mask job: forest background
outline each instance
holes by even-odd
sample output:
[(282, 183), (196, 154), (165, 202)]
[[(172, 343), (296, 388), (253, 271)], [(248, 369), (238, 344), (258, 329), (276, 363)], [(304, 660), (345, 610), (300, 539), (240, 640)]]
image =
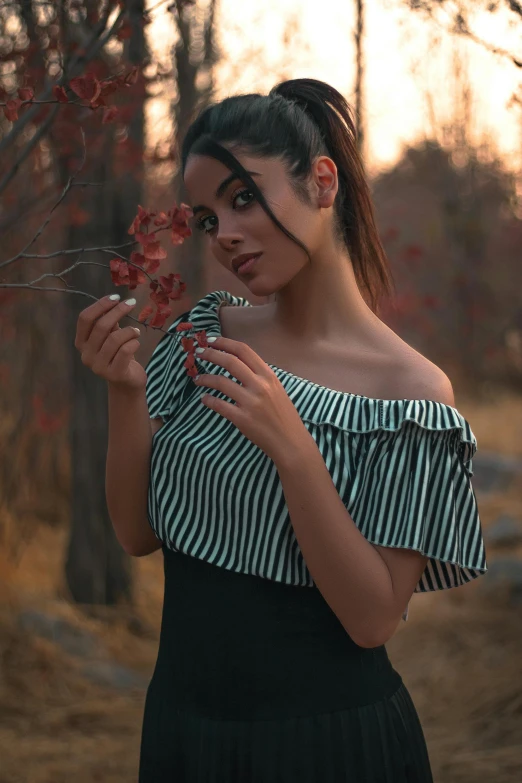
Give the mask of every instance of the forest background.
[[(110, 293), (135, 295), (143, 309), (150, 303), (148, 285), (118, 286), (109, 263), (137, 251), (129, 231), (140, 206), (165, 213), (187, 200), (178, 171), (179, 140), (199, 108), (228, 94), (268, 90), (282, 78), (322, 78), (344, 93), (355, 109), (360, 149), (371, 183), (382, 240), (391, 263), (398, 295), (385, 308), (382, 320), (451, 377), (458, 410), (468, 419), (478, 442), (474, 482), (487, 541), (490, 572), (481, 582), (437, 595), (413, 596), (409, 618), (387, 647), (413, 696), (426, 734), (436, 782), (463, 783), (482, 777), (505, 783), (521, 779), (522, 525), (522, 5), (514, 0), (331, 0), (303, 5), (295, 0), (245, 4), (236, 0), (118, 1), (72, 0), (0, 0), (0, 476), (0, 783), (83, 781), (118, 783), (135, 778), (144, 694), (157, 654), (163, 582), (161, 551), (142, 559), (129, 559), (115, 539), (106, 506), (104, 482), (107, 439), (107, 384), (82, 365), (73, 343), (78, 313), (92, 300)], [(176, 245), (158, 231), (159, 245), (150, 251), (148, 270), (175, 283), (167, 317), (158, 302), (156, 326), (144, 326), (137, 360), (145, 364), (167, 325), (208, 291), (222, 289), (263, 304), (206, 253), (200, 234)]]

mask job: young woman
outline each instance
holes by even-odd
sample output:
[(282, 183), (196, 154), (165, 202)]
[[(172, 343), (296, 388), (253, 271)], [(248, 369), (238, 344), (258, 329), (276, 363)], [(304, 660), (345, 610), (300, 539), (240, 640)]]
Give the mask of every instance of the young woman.
[[(182, 148), (183, 174), (198, 227), (203, 230), (216, 261), (240, 279), (255, 296), (272, 298), (260, 307), (224, 291), (211, 292), (173, 322), (148, 362), (145, 400), (141, 368), (133, 367), (124, 377), (132, 393), (111, 385), (107, 494), (112, 520), (125, 550), (139, 557), (162, 546), (165, 574), (165, 595), (158, 659), (146, 698), (140, 757), (139, 783), (429, 783), (433, 779), (424, 735), (408, 690), (387, 656), (385, 645), (406, 615), (411, 594), (459, 586), (486, 572), (485, 549), (471, 477), (476, 441), (468, 423), (456, 409), (450, 381), (439, 368), (409, 346), (378, 318), (378, 302), (391, 288), (389, 267), (376, 229), (370, 193), (358, 154), (350, 107), (334, 88), (312, 79), (281, 82), (267, 95), (232, 96), (204, 110), (190, 127)], [(198, 357), (199, 378), (188, 377), (178, 324), (187, 321), (214, 340)], [(106, 331), (130, 306), (103, 304)], [(145, 409), (152, 420), (154, 436), (146, 435)]]

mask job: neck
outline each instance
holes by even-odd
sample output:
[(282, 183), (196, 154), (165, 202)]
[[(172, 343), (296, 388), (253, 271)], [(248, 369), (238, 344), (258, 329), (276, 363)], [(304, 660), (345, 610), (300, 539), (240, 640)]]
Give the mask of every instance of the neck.
[(351, 261), (346, 253), (328, 261), (312, 257), (312, 264), (307, 264), (297, 276), (275, 294), (275, 301), (265, 305), (267, 322), (278, 332), (299, 343), (306, 341), (318, 348), (323, 344), (343, 346), (349, 340), (370, 344), (383, 324), (363, 299), (356, 282)]

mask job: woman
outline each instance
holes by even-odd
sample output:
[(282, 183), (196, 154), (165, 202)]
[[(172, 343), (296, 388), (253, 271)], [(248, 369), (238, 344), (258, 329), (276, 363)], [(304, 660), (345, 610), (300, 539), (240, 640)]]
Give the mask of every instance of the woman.
[[(182, 149), (183, 174), (198, 227), (205, 232), (213, 257), (258, 296), (272, 299), (258, 307), (225, 291), (213, 291), (174, 321), (147, 364), (146, 400), (154, 431), (146, 512), (156, 540), (126, 546), (138, 556), (163, 547), (165, 595), (158, 659), (145, 702), (139, 783), (341, 783), (427, 783), (433, 780), (424, 735), (408, 690), (389, 661), (385, 646), (406, 614), (411, 594), (459, 586), (487, 571), (481, 525), (470, 479), (477, 440), (456, 407), (447, 375), (400, 339), (377, 315), (379, 298), (390, 293), (390, 272), (376, 228), (369, 190), (358, 154), (350, 107), (335, 89), (317, 80), (301, 79), (282, 82), (267, 95), (233, 96), (204, 110), (188, 130)], [(198, 355), (199, 378), (188, 376), (178, 327), (186, 322), (209, 337), (209, 347)], [(129, 415), (114, 403), (114, 417)]]

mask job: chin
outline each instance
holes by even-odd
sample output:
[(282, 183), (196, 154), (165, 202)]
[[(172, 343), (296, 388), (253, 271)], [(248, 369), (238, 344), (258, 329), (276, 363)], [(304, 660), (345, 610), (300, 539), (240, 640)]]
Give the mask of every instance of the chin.
[(243, 281), (245, 286), (256, 296), (261, 298), (264, 297), (269, 297), (275, 294), (278, 289), (274, 287), (274, 284), (270, 285), (270, 281), (259, 279), (259, 280), (253, 278), (247, 281)]

